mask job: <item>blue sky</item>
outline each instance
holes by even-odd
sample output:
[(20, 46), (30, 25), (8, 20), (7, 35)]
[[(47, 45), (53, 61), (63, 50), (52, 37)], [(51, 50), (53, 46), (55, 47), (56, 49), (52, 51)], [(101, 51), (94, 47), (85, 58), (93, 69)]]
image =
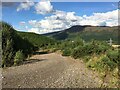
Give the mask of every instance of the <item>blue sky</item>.
[[(15, 27), (15, 29), (17, 29), (21, 31), (30, 31), (27, 29), (32, 29), (33, 33), (34, 31), (33, 26), (28, 23), (28, 21), (33, 20), (39, 21), (43, 20), (47, 20), (44, 18), (47, 17), (55, 16), (54, 13), (49, 12), (49, 13), (42, 14), (40, 13), (36, 13), (36, 10), (35, 5), (37, 4), (36, 2), (33, 6), (31, 5), (28, 10), (24, 10), (24, 8), (20, 9), (22, 10), (17, 11), (17, 9), (20, 5), (22, 3), (12, 3), (14, 4), (10, 4), (6, 6), (3, 5), (2, 10), (2, 20), (9, 23)], [(95, 13), (104, 13), (111, 12), (118, 9), (118, 4), (115, 2), (52, 2), (51, 1), (50, 6), (54, 7), (51, 9), (56, 10), (62, 11), (66, 13), (68, 12), (72, 12), (76, 13), (73, 15), (76, 17), (80, 16), (78, 17), (83, 17), (85, 15), (88, 17), (92, 16), (94, 12)], [(36, 29), (36, 27), (35, 26), (35, 30), (37, 30), (38, 31), (37, 32), (41, 31), (43, 27), (42, 28), (38, 27), (40, 28), (37, 27), (38, 29)], [(26, 24), (24, 25), (20, 25), (20, 22), (26, 22), (22, 24)], [(27, 28), (24, 27), (26, 26)], [(72, 15), (71, 13), (70, 15)], [(63, 29), (65, 29), (64, 27)], [(38, 8), (39, 10), (39, 7)], [(43, 8), (44, 10), (44, 7)]]

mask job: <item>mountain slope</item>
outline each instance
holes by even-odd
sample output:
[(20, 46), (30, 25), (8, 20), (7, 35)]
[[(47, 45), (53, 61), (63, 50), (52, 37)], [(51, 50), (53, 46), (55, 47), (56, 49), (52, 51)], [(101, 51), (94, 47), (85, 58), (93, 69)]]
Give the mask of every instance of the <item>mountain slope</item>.
[(39, 48), (46, 46), (49, 44), (54, 44), (55, 42), (55, 40), (42, 35), (37, 34), (29, 32), (18, 32), (17, 30), (17, 34), (23, 39), (26, 39), (35, 46)]
[(16, 54), (16, 52), (21, 51), (24, 55), (26, 57), (31, 54), (35, 51), (39, 49), (40, 48), (47, 46), (49, 44), (54, 44), (55, 40), (49, 38), (38, 34), (25, 32), (20, 32), (15, 30), (12, 26), (7, 23), (3, 22), (0, 22), (0, 24), (2, 27), (0, 34), (2, 34), (2, 67), (10, 66), (14, 64), (14, 58)]
[(109, 27), (103, 26), (105, 27), (95, 26), (82, 26), (78, 25), (76, 26), (71, 27), (71, 28), (56, 32), (45, 34), (47, 36), (54, 38), (58, 40), (62, 40), (78, 37), (78, 36), (80, 37), (86, 41), (89, 41), (93, 39), (102, 41), (106, 41), (110, 39), (111, 37), (116, 44), (118, 41), (118, 28), (117, 26), (113, 27)]

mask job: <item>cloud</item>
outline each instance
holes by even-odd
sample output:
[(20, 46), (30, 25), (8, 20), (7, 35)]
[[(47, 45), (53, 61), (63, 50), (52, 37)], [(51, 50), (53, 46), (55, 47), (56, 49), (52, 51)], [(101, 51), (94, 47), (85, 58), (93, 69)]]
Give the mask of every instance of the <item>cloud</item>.
[(118, 24), (118, 10), (112, 10), (114, 11), (110, 11), (105, 13), (93, 13), (93, 15), (89, 16), (83, 16), (82, 22), (81, 20), (80, 22), (81, 25), (86, 25), (99, 26), (104, 26), (102, 25), (107, 26), (117, 26)]
[(29, 24), (33, 26), (37, 24), (35, 23), (38, 21), (34, 20), (32, 20), (28, 21)]
[(24, 24), (25, 26), (25, 22), (23, 21), (19, 22), (19, 24), (23, 26)]
[[(117, 26), (118, 24), (118, 9), (116, 10), (111, 11), (103, 13), (93, 13), (93, 14), (89, 16), (85, 15), (81, 16), (76, 15), (76, 13), (74, 12), (67, 12), (58, 10), (54, 10), (52, 5), (51, 4), (49, 0), (42, 0), (39, 2), (35, 4), (31, 1), (27, 0), (27, 2), (25, 3), (21, 3), (20, 5), (17, 9), (17, 11), (19, 11), (23, 9), (25, 10), (29, 10), (31, 6), (33, 6), (34, 5), (36, 13), (39, 14), (44, 14), (42, 15), (52, 13), (52, 15), (44, 18), (45, 19), (39, 20), (32, 20), (28, 21), (28, 24), (31, 25), (32, 28), (30, 29), (27, 28), (29, 32), (34, 32), (40, 34), (52, 32), (63, 30), (72, 27), (70, 26), (79, 25), (84, 25), (101, 26)], [(21, 24), (26, 24), (23, 22), (21, 22)]]
[(31, 6), (35, 5), (34, 4), (34, 2), (30, 0), (26, 0), (26, 1), (21, 3), (17, 8), (17, 11), (24, 10), (29, 10)]
[(40, 34), (39, 28), (32, 28), (28, 30), (28, 32), (32, 32)]
[(32, 28), (27, 31), (29, 32), (33, 32), (34, 33), (41, 34), (53, 32), (53, 30), (49, 30), (49, 31), (45, 29), (42, 29), (42, 30), (38, 28)]
[(49, 0), (45, 1), (47, 0), (42, 0), (35, 5), (35, 9), (37, 14), (44, 14), (42, 15), (46, 14), (54, 12), (53, 11), (53, 7), (50, 2)]
[(32, 6), (35, 8), (35, 12), (38, 14), (42, 14), (43, 15), (51, 13), (54, 13), (55, 10), (53, 10), (53, 6), (51, 5), (50, 0), (42, 0), (39, 2), (35, 4), (34, 2), (30, 0), (26, 0), (26, 1), (22, 3), (17, 7), (17, 11), (24, 10), (29, 10), (31, 6), (32, 8)]
[(79, 16), (76, 15), (75, 12), (70, 12), (58, 11), (54, 12), (54, 14), (39, 21), (33, 20), (28, 21), (29, 23), (33, 28), (27, 31), (30, 31), (40, 34), (52, 32), (63, 30), (75, 25), (85, 25), (100, 26), (117, 26), (118, 24), (118, 10), (112, 10), (114, 11), (110, 11), (105, 13), (93, 13), (92, 15), (88, 16), (87, 15)]

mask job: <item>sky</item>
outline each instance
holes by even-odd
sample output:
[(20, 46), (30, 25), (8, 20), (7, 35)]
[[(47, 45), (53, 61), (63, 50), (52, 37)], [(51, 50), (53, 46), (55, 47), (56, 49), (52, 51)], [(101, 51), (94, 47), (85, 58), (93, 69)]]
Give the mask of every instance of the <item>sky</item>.
[(34, 32), (40, 34), (58, 31), (63, 30), (75, 25), (83, 25), (102, 26), (117, 26), (118, 24), (118, 3), (116, 2), (51, 2), (48, 0), (42, 0), (38, 2), (35, 2), (28, 0), (27, 1), (23, 3), (15, 2), (6, 2), (2, 4), (2, 21), (4, 21), (12, 25), (15, 29), (19, 31), (30, 32)]

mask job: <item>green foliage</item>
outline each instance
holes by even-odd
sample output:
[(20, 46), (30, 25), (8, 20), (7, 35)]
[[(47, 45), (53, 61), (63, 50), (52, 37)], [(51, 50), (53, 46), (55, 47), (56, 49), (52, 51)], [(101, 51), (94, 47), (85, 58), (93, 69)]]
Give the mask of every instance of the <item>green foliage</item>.
[(72, 51), (70, 50), (72, 49), (67, 48), (63, 50), (62, 53), (63, 56), (70, 56)]
[(95, 46), (93, 44), (89, 43), (88, 43), (83, 46), (84, 50), (83, 53), (87, 55), (90, 54), (94, 53)]
[(46, 34), (47, 35), (56, 39), (57, 40), (62, 40), (71, 39), (79, 36), (80, 37), (84, 40), (87, 41), (91, 41), (91, 39), (95, 39), (99, 41), (106, 41), (110, 39), (111, 38), (113, 39), (113, 43), (119, 44), (117, 43), (119, 43), (118, 40), (119, 42), (118, 37), (118, 29), (119, 31), (118, 27), (105, 27), (91, 26), (74, 26), (70, 28), (65, 30), (59, 31), (54, 33)]
[(22, 39), (20, 36), (16, 35), (15, 37), (17, 38), (14, 38), (15, 43), (14, 46), (14, 50), (15, 52), (19, 50), (23, 50), (22, 51), (24, 54), (26, 58), (29, 54), (31, 54), (35, 51), (39, 49), (32, 44), (26, 39)]
[(84, 52), (84, 48), (81, 46), (77, 46), (79, 47), (74, 48), (72, 53), (72, 57), (76, 59), (79, 58), (83, 57), (85, 53)]
[(87, 55), (98, 54), (103, 53), (104, 51), (104, 54), (106, 50), (107, 51), (110, 47), (107, 45), (103, 44), (103, 41), (102, 43), (98, 41), (93, 41), (95, 40), (92, 41), (88, 43), (84, 43), (84, 45), (78, 46), (75, 48), (74, 49), (72, 55), (74, 58), (80, 58)]
[(21, 50), (25, 57), (23, 58), (25, 58), (29, 55), (30, 55), (35, 51), (42, 47), (45, 47), (43, 48), (47, 47), (48, 44), (53, 45), (55, 41), (52, 39), (50, 39), (44, 36), (33, 33), (17, 32), (19, 31), (14, 30), (14, 28), (10, 25), (9, 24), (4, 22), (0, 22), (0, 24), (2, 27), (2, 67), (10, 66), (14, 64), (14, 57), (17, 51)]
[(111, 59), (110, 60), (116, 63), (119, 63), (119, 58), (120, 60), (119, 55), (119, 54), (118, 50), (110, 50), (107, 52), (107, 56)]
[(111, 61), (108, 57), (104, 57), (100, 60), (103, 62), (104, 66), (107, 65), (110, 70), (113, 70), (116, 66), (115, 62)]
[(16, 52), (14, 59), (14, 65), (18, 65), (23, 62), (24, 58), (24, 56), (22, 52), (22, 50), (21, 52), (20, 50)]
[(13, 26), (8, 25), (7, 23), (3, 23), (3, 25), (1, 22), (0, 24), (2, 24), (2, 67), (11, 66), (9, 65), (13, 64), (13, 59), (12, 61), (14, 52), (13, 53), (14, 49), (13, 51), (13, 46), (14, 42), (12, 38), (13, 38), (14, 34), (13, 36), (14, 31), (12, 27)]
[(83, 61), (86, 63), (91, 59), (90, 56), (84, 56)]
[(49, 45), (53, 45), (56, 41), (50, 38), (37, 34), (29, 32), (25, 33), (27, 32), (17, 32), (17, 33), (22, 39), (27, 40), (33, 45), (38, 48), (42, 48), (43, 47), (44, 48), (48, 46)]
[(95, 64), (96, 69), (99, 69), (97, 70), (102, 72), (103, 70), (106, 71), (106, 70), (109, 71), (113, 71), (117, 66), (118, 65), (114, 62), (110, 60), (111, 59), (106, 56), (105, 56), (103, 57), (102, 57), (100, 61), (96, 62), (96, 66)]
[(83, 46), (83, 40), (81, 38), (77, 37), (77, 38), (70, 40), (66, 40), (62, 42), (61, 43), (59, 47), (61, 48), (58, 48), (62, 50), (62, 55), (65, 56), (69, 56), (73, 54), (71, 53), (75, 53), (74, 48), (79, 46)]

